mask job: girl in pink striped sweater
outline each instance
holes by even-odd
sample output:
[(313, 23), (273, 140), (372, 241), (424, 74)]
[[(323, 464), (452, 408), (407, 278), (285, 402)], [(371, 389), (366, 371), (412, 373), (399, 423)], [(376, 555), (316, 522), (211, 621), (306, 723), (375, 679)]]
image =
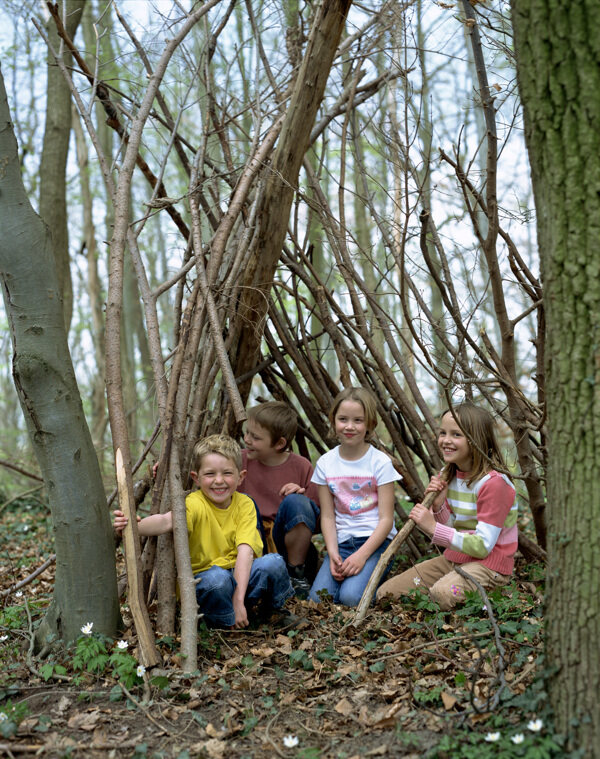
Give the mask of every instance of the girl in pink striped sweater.
[(510, 580), (514, 565), (514, 555), (518, 545), (516, 491), (510, 479), (499, 471), (506, 469), (495, 435), (493, 418), (487, 411), (469, 403), (463, 403), (444, 413), (441, 420), (438, 442), (445, 464), (442, 476), (433, 476), (425, 492), (437, 492), (431, 511), (416, 503), (409, 515), (434, 544), (445, 548), (444, 554), (419, 564), (382, 584), (377, 593), (377, 599), (387, 596), (398, 597), (417, 587), (426, 588), (443, 610), (448, 610), (464, 600), (465, 590), (475, 590), (475, 585), (454, 569), (458, 566), (488, 590), (503, 585)]

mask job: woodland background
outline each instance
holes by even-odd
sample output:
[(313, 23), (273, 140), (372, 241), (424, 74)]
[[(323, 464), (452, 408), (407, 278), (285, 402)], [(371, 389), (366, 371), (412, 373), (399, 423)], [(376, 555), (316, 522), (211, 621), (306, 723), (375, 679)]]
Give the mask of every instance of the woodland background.
[[(0, 37), (2, 74), (18, 151), (2, 143), (1, 254), (5, 306), (1, 374), (0, 486), (7, 511), (14, 496), (47, 498), (53, 517), (57, 565), (52, 603), (35, 633), (38, 650), (48, 634), (73, 641), (93, 615), (100, 633), (114, 634), (119, 612), (108, 508), (116, 496), (115, 451), (125, 460), (119, 496), (151, 509), (176, 509), (175, 543), (145, 544), (139, 584), (148, 591), (152, 575), (159, 578), (155, 626), (168, 636), (176, 632), (173, 550), (180, 580), (186, 577), (183, 501), (193, 441), (216, 430), (240, 436), (246, 404), (272, 398), (293, 402), (302, 420), (295, 448), (313, 460), (333, 443), (326, 415), (334, 395), (349, 383), (368, 386), (379, 400), (379, 439), (403, 476), (397, 507), (399, 523), (406, 520), (404, 505), (421, 499), (428, 477), (441, 466), (435, 440), (439, 411), (465, 398), (487, 405), (496, 415), (522, 506), (520, 549), (528, 564), (545, 559), (547, 490), (546, 321), (536, 237), (536, 215), (525, 141), (509, 3), (503, 2), (264, 3), (217, 0), (189, 7), (177, 2), (70, 0), (57, 5), (3, 1), (7, 24)], [(197, 668), (195, 611), (183, 584), (181, 633), (184, 670)], [(407, 544), (407, 562), (428, 549), (415, 533)], [(157, 482), (150, 483), (149, 461), (160, 461)], [(560, 730), (574, 717), (567, 708)]]

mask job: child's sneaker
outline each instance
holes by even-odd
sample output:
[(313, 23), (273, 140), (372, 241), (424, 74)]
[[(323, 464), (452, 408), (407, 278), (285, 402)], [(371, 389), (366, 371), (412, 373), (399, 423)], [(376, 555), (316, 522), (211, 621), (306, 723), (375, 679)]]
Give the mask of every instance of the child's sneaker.
[(311, 587), (311, 584), (305, 575), (305, 566), (303, 565), (293, 566), (287, 563), (287, 568), (291, 583), (294, 589), (296, 597), (302, 600), (307, 598)]

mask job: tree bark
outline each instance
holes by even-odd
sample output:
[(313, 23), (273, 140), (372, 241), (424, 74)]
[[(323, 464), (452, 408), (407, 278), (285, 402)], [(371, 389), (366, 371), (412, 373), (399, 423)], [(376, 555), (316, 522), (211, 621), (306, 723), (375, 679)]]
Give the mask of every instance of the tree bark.
[[(260, 356), (260, 348), (268, 306), (268, 297), (287, 231), (289, 216), (302, 162), (309, 145), (311, 132), (325, 89), (326, 84), (350, 5), (352, 0), (323, 0), (317, 11), (305, 53), (295, 84), (267, 180), (261, 213), (259, 213), (260, 227), (256, 249), (260, 253), (248, 268), (241, 290), (243, 294), (238, 307), (238, 322), (241, 326), (239, 336), (231, 353), (236, 376), (244, 375), (254, 369)], [(246, 402), (252, 381), (251, 377), (240, 385), (240, 395)]]
[(49, 230), (28, 202), (21, 177), (17, 144), (14, 136), (3, 79), (0, 72), (0, 261), (0, 275), (13, 346), (13, 376), (33, 447), (47, 488), (53, 520), (57, 560), (53, 602), (36, 636), (38, 646), (43, 645), (49, 633), (65, 641), (76, 640), (84, 623), (94, 622), (94, 630), (109, 635), (115, 634), (119, 615), (113, 537), (100, 470), (85, 418), (69, 352), (60, 292)]
[(600, 508), (598, 439), (600, 432), (600, 260), (598, 256), (600, 205), (599, 185), (600, 155), (600, 53), (595, 22), (600, 12), (599, 0), (582, 0), (576, 3), (558, 3), (553, 0), (512, 0), (519, 86), (524, 109), (526, 140), (530, 158), (536, 207), (547, 325), (548, 513), (547, 665), (551, 668), (548, 684), (557, 729), (568, 737), (568, 749), (577, 749), (587, 757), (600, 757), (600, 725), (596, 695), (600, 687), (600, 660), (596, 652), (600, 635), (600, 601), (597, 590), (600, 567)]
[[(71, 129), (71, 95), (69, 87), (56, 63), (52, 51), (48, 49), (47, 62), (47, 97), (45, 130), (40, 167), (40, 215), (51, 230), (53, 246), (59, 285), (65, 316), (65, 322), (68, 331), (72, 317), (73, 297), (70, 264), (66, 198), (66, 169)], [(85, 0), (67, 0), (64, 8), (65, 12), (64, 25), (71, 39), (73, 39), (81, 18)], [(59, 50), (60, 42), (53, 19), (48, 19), (47, 30), (50, 41), (55, 50)], [(66, 50), (64, 54), (65, 64), (70, 65), (72, 55)]]

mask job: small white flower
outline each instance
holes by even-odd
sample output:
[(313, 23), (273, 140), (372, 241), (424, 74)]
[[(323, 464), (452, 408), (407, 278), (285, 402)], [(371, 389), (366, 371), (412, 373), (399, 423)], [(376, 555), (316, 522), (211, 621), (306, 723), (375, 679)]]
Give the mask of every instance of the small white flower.
[(24, 527), (23, 525), (23, 531), (25, 532), (29, 530), (29, 526), (25, 525)]
[(123, 640), (119, 640), (116, 645), (118, 649), (122, 650), (126, 650), (128, 648), (128, 644), (127, 641)]
[(146, 671), (145, 665), (139, 664), (136, 670), (136, 673), (139, 678), (142, 678)]
[(85, 635), (91, 635), (93, 626), (93, 622), (88, 622), (80, 628), (82, 633)]
[(285, 747), (290, 748), (296, 747), (299, 743), (298, 737), (290, 734), (283, 737), (283, 743)]
[(22, 591), (18, 591), (15, 593), (15, 597), (19, 598), (23, 596), (23, 592)]
[(8, 639), (8, 635), (3, 635), (1, 636), (0, 637), (0, 642), (3, 642), (7, 640)]
[(511, 738), (512, 742), (516, 745), (523, 743), (524, 739), (524, 735), (520, 733), (515, 735)]
[(542, 729), (543, 725), (543, 720), (541, 719), (531, 720), (527, 725), (527, 727), (530, 731), (534, 732), (538, 732)]
[(485, 605), (482, 606), (482, 611), (487, 611), (487, 606)]
[(501, 736), (500, 732), (491, 732), (486, 734), (485, 739), (486, 742), (495, 742), (499, 740)]
[(8, 719), (8, 718), (5, 712), (0, 712), (0, 722), (2, 722)]
[(421, 578), (419, 577), (415, 577), (413, 580), (414, 585), (416, 586), (420, 585), (421, 581)]

